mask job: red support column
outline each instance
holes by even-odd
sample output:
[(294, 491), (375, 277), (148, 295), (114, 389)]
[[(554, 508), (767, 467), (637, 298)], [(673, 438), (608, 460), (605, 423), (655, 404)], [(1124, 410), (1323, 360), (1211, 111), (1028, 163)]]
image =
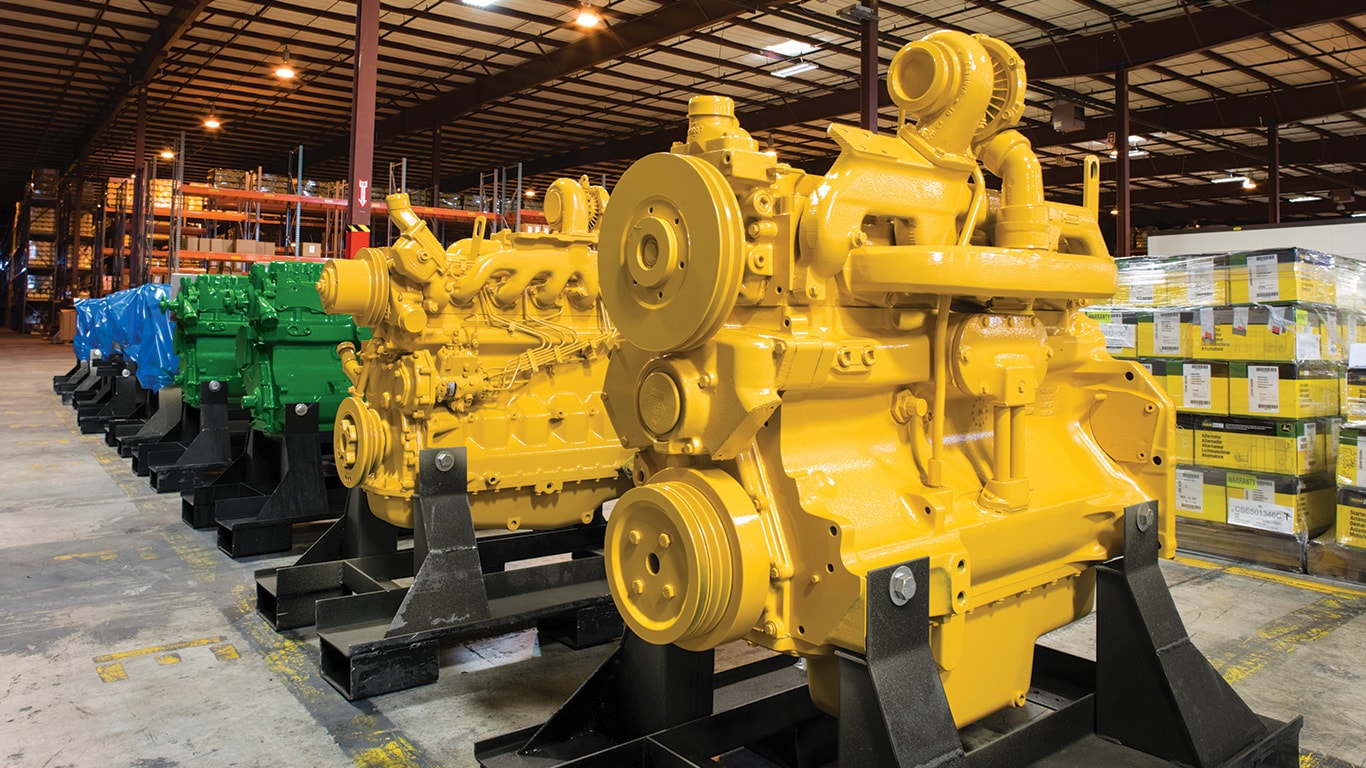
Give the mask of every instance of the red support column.
[(1274, 224), (1281, 223), (1280, 199), (1281, 195), (1281, 180), (1279, 134), (1278, 124), (1272, 124), (1269, 129), (1269, 150), (1270, 162), (1267, 183), (1268, 197), (1268, 222)]
[(878, 17), (878, 0), (864, 0), (863, 4), (871, 13), (871, 17), (860, 21), (861, 40), (860, 55), (860, 123), (864, 129), (876, 134), (878, 130), (878, 114), (880, 89), (879, 68)]
[(1116, 121), (1115, 129), (1116, 171), (1116, 246), (1114, 256), (1118, 258), (1128, 257), (1131, 252), (1132, 236), (1130, 222), (1130, 186), (1129, 137), (1131, 130), (1128, 96), (1128, 79), (1127, 70), (1117, 70), (1115, 77), (1115, 99)]
[(357, 0), (350, 144), (348, 225), (346, 255), (349, 259), (361, 248), (369, 245), (369, 226), (371, 222), (370, 196), (374, 163), (374, 139), (378, 37), (380, 6), (379, 0)]

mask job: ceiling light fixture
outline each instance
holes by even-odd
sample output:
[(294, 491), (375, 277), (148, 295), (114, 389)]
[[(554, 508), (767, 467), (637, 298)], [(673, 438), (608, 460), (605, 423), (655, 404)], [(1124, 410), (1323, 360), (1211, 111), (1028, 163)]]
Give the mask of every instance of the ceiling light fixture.
[(1315, 201), (1323, 199), (1314, 195), (1301, 195), (1287, 199), (1289, 203), (1299, 203)]
[(1210, 179), (1211, 183), (1217, 184), (1232, 183), (1243, 183), (1249, 180), (1247, 176), (1243, 175), (1234, 176), (1230, 172), (1230, 175), (1223, 177), (1218, 177)]
[(208, 116), (203, 122), (203, 127), (207, 129), (214, 130), (221, 128), (221, 123), (215, 116)]
[(160, 152), (160, 158), (168, 160), (173, 159), (175, 156), (174, 152), (170, 149), (165, 149)]
[(494, 4), (497, 0), (463, 0), (465, 5), (480, 8), (484, 8)]
[(802, 62), (774, 71), (772, 74), (777, 77), (784, 78), (816, 69), (817, 65), (810, 62)]
[(1241, 186), (1245, 190), (1253, 190), (1257, 188), (1256, 182), (1252, 178), (1248, 178), (1243, 181)]
[(289, 49), (287, 43), (284, 48), (282, 62), (274, 71), (275, 75), (281, 79), (286, 80), (293, 79), (297, 74), (291, 63), (291, 58)]
[(603, 19), (601, 13), (591, 4), (585, 4), (578, 9), (575, 21), (578, 26), (586, 28), (594, 28), (600, 25)]
[(1366, 212), (1356, 212), (1349, 214), (1349, 217), (1354, 218), (1366, 218)]
[(524, 196), (528, 198), (533, 198), (537, 195), (534, 189), (528, 189), (524, 191)]
[(812, 53), (818, 50), (817, 47), (803, 42), (792, 40), (788, 40), (781, 43), (765, 47), (761, 50), (772, 54), (776, 57), (781, 58), (791, 58), (801, 56)]

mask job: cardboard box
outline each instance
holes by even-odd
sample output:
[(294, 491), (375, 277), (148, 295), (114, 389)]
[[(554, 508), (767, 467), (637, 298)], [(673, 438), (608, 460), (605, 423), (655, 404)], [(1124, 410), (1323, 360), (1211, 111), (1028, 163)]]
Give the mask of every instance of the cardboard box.
[(1326, 472), (1331, 469), (1327, 460), (1326, 433), (1330, 430), (1327, 420), (1311, 419), (1299, 420), (1264, 419), (1204, 416), (1199, 418), (1196, 428), (1193, 464), (1242, 471), (1289, 475), (1303, 475)]
[(1342, 401), (1341, 413), (1350, 421), (1366, 421), (1366, 368), (1348, 368), (1342, 380), (1340, 394)]
[(1286, 362), (1341, 361), (1344, 350), (1329, 338), (1338, 338), (1337, 316), (1321, 307), (1297, 304), (1282, 306), (1265, 306), (1202, 308), (1194, 311), (1192, 357), (1203, 360), (1217, 360), (1263, 362)]
[(1366, 490), (1358, 488), (1338, 488), (1336, 496), (1336, 537), (1339, 544), (1346, 547), (1366, 550)]
[(1332, 524), (1334, 517), (1336, 487), (1330, 475), (1321, 473), (1301, 476), (1289, 476), (1229, 471), (1225, 476), (1228, 524), (1285, 534), (1316, 535)]
[(1117, 273), (1117, 290), (1113, 300), (1115, 306), (1146, 307), (1167, 306), (1166, 265), (1163, 259), (1144, 257), (1116, 259)]
[(1228, 393), (1229, 414), (1236, 415), (1288, 418), (1307, 418), (1333, 416), (1339, 412), (1339, 382), (1342, 370), (1332, 364), (1258, 363), (1234, 362), (1229, 364)]
[(1176, 419), (1177, 434), (1176, 439), (1176, 454), (1175, 459), (1178, 464), (1192, 465), (1195, 460), (1195, 436), (1198, 417), (1194, 415), (1178, 413)]
[(1172, 257), (1166, 260), (1165, 268), (1166, 300), (1164, 306), (1179, 307), (1215, 306), (1229, 304), (1228, 257), (1223, 254), (1200, 254), (1196, 255)]
[(321, 256), (321, 244), (308, 242), (304, 242), (300, 244), (300, 255), (304, 257), (316, 258)]
[(1136, 347), (1138, 357), (1167, 357), (1174, 358), (1191, 357), (1194, 312), (1165, 309), (1137, 313), (1137, 330)]
[(1229, 269), (1232, 303), (1237, 304), (1284, 302), (1307, 302), (1334, 305), (1337, 298), (1336, 281), (1333, 275), (1334, 257), (1320, 252), (1297, 248), (1282, 248), (1231, 254), (1229, 258)]
[(1137, 357), (1137, 343), (1138, 313), (1131, 310), (1086, 308), (1085, 314), (1097, 322), (1105, 338), (1107, 351), (1115, 358), (1132, 359)]
[(1341, 428), (1338, 432), (1336, 443), (1337, 451), (1335, 466), (1336, 481), (1338, 485), (1366, 489), (1366, 427), (1349, 425)]
[(1179, 412), (1218, 415), (1227, 415), (1229, 411), (1229, 363), (1217, 361), (1159, 360), (1143, 361), (1150, 366), (1155, 380), (1162, 384)]
[(1176, 514), (1181, 517), (1224, 523), (1227, 517), (1226, 470), (1193, 466), (1177, 466), (1176, 471)]

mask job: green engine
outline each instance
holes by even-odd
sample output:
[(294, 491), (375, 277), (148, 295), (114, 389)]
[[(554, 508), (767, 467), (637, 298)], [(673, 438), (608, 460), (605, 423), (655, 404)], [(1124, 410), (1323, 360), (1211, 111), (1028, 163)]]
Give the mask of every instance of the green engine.
[(207, 381), (219, 381), (227, 385), (229, 407), (236, 406), (244, 393), (242, 377), (237, 358), (238, 334), (246, 329), (248, 322), (245, 299), (251, 287), (247, 275), (224, 274), (207, 274), (181, 280), (180, 289), (174, 297), (162, 301), (162, 309), (170, 314), (174, 323), (173, 347), (181, 363), (173, 384), (181, 388), (184, 402), (196, 408), (200, 406), (200, 385)]
[(248, 323), (237, 337), (237, 357), (244, 383), (243, 406), (252, 413), (252, 428), (276, 437), (284, 433), (286, 404), (319, 403), (319, 429), (331, 432), (338, 405), (347, 395), (350, 384), (343, 371), (336, 346), (345, 341), (357, 346), (370, 335), (369, 328), (358, 330), (351, 315), (329, 315), (323, 311), (316, 285), (322, 270), (322, 263), (278, 261), (253, 265), (249, 275), (249, 297), (243, 302)]

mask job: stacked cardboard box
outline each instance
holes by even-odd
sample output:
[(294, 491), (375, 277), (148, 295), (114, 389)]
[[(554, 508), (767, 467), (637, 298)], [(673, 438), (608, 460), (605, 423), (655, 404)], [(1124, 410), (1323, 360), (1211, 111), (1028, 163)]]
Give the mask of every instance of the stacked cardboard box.
[(1246, 252), (1119, 260), (1119, 290), (1112, 305), (1087, 310), (1099, 322), (1113, 356), (1139, 360), (1171, 398), (1178, 410), (1177, 516), (1292, 536), (1302, 542), (1328, 528), (1333, 522), (1336, 487), (1331, 473), (1337, 459), (1338, 433), (1350, 379), (1345, 374), (1346, 350), (1359, 338), (1366, 342), (1366, 319), (1360, 291), (1363, 271), (1359, 263), (1304, 249), (1290, 248)]
[(1336, 537), (1339, 544), (1355, 549), (1366, 550), (1366, 341), (1351, 344), (1349, 356), (1349, 363), (1342, 389), (1343, 412), (1346, 422), (1339, 433), (1336, 469), (1337, 490), (1336, 505)]

